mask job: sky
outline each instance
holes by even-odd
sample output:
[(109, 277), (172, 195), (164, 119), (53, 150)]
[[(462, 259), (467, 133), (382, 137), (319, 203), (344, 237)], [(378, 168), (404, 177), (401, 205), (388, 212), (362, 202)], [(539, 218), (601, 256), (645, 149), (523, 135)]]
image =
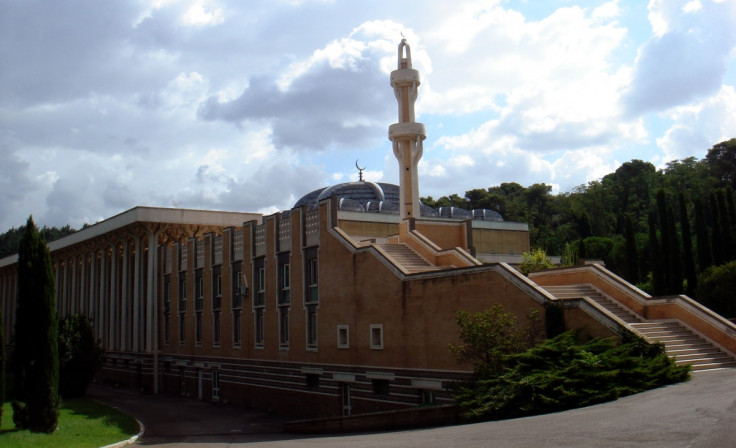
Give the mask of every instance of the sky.
[(662, 168), (669, 161), (691, 157), (702, 158), (715, 143), (736, 137), (736, 0), (711, 0), (467, 0), (361, 0), (78, 0), (72, 1), (0, 0), (0, 233), (23, 224), (31, 213), (38, 225), (82, 227), (139, 205), (269, 213), (289, 209), (301, 196), (317, 188), (357, 180), (356, 159), (368, 181), (398, 183), (398, 165), (387, 136), (388, 126), (397, 120), (397, 105), (389, 80), (403, 35), (411, 47), (413, 66), (422, 73), (415, 114), (428, 131), (419, 168), (419, 195), (438, 197), (511, 182), (551, 184), (554, 193), (564, 193), (606, 175), (625, 162), (638, 158)]

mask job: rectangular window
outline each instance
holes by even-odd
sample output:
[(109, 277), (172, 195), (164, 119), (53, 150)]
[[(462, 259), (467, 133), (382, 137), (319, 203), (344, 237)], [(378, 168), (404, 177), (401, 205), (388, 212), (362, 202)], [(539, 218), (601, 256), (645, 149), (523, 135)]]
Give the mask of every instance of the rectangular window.
[(232, 298), (232, 308), (236, 309), (241, 307), (244, 293), (243, 282), (243, 278), (241, 268), (241, 263), (234, 263), (232, 269), (233, 273)]
[(186, 335), (185, 328), (186, 318), (185, 320), (186, 314), (184, 313), (180, 313), (179, 316), (179, 342), (182, 346), (185, 342), (185, 337)]
[(169, 344), (170, 334), (169, 330), (170, 320), (170, 316), (169, 312), (164, 314), (164, 318), (163, 325), (164, 325), (163, 332), (164, 344), (167, 345)]
[(256, 283), (255, 306), (260, 306), (265, 304), (265, 267), (259, 267), (256, 271)]
[(308, 259), (307, 266), (307, 294), (306, 301), (310, 303), (318, 302), (319, 297), (318, 294), (318, 266), (317, 257)]
[(313, 305), (307, 307), (307, 348), (317, 348), (317, 307)]
[(289, 306), (280, 306), (279, 309), (279, 337), (280, 347), (284, 348), (289, 346)]
[(186, 311), (186, 286), (187, 288), (186, 279), (186, 273), (180, 273), (179, 286), (179, 311)]
[(255, 343), (257, 347), (263, 347), (264, 341), (264, 321), (263, 319), (264, 309), (262, 308), (255, 309), (255, 314), (254, 319)]
[(311, 389), (315, 389), (319, 388), (319, 383), (320, 375), (316, 374), (306, 374), (305, 377), (306, 383), (306, 387), (310, 388)]
[(279, 297), (279, 304), (286, 304), (290, 303), (290, 263), (285, 263), (280, 266), (279, 276), (280, 274), (279, 282), (280, 286)]
[(195, 285), (195, 310), (202, 310), (204, 302), (204, 283), (203, 272), (200, 268), (195, 274), (195, 280), (196, 278)]
[(383, 332), (383, 328), (382, 324), (374, 324), (370, 326), (370, 349), (384, 349)]
[(241, 343), (241, 311), (238, 309), (233, 310), (233, 345), (239, 347)]
[(220, 346), (221, 338), (221, 328), (220, 315), (220, 311), (214, 311), (213, 314), (213, 344), (218, 347)]
[(214, 283), (213, 288), (214, 292), (213, 303), (213, 309), (220, 309), (222, 301), (222, 276), (220, 273), (216, 273), (214, 277)]
[(337, 330), (337, 342), (338, 348), (349, 348), (349, 326), (345, 325), (338, 325)]
[(195, 315), (195, 343), (199, 345), (202, 343), (202, 336), (203, 328), (202, 317), (202, 313), (198, 311)]
[(170, 338), (169, 328), (171, 308), (171, 276), (167, 275), (164, 279), (164, 287), (163, 298), (164, 302), (163, 323), (163, 334), (164, 344), (168, 346)]

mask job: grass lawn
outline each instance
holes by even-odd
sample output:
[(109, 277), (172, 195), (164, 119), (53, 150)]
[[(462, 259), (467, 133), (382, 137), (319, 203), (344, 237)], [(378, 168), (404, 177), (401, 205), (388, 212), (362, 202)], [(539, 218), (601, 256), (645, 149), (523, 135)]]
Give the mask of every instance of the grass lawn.
[(138, 433), (138, 425), (134, 418), (87, 398), (63, 400), (60, 412), (58, 426), (55, 432), (51, 434), (33, 433), (26, 431), (19, 431), (14, 428), (12, 417), (12, 409), (9, 402), (4, 403), (3, 407), (2, 424), (0, 428), (0, 446), (4, 448), (18, 448), (23, 447), (34, 448), (55, 447), (100, 447), (125, 440)]

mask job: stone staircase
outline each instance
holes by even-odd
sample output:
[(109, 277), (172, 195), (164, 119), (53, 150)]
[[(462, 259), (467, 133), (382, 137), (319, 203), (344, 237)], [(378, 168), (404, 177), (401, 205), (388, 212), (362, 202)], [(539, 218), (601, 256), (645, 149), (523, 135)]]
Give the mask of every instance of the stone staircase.
[(634, 329), (651, 341), (662, 342), (668, 355), (675, 357), (678, 365), (690, 364), (693, 371), (704, 371), (723, 368), (736, 368), (736, 359), (701, 337), (677, 321), (673, 320), (645, 320), (636, 315), (616, 301), (590, 285), (583, 284), (575, 285), (547, 286), (542, 287), (556, 298), (576, 298), (587, 297), (596, 302), (625, 322), (629, 327)]
[(381, 243), (374, 245), (386, 253), (394, 263), (400, 266), (409, 273), (417, 273), (421, 272), (434, 271), (439, 269), (438, 267), (430, 263), (425, 259), (404, 243)]

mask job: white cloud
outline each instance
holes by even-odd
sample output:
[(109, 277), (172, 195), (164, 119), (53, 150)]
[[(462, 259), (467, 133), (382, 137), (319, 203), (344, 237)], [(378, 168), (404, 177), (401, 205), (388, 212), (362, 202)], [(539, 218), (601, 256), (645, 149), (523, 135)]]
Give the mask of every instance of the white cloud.
[(697, 104), (675, 108), (667, 114), (674, 122), (661, 138), (656, 139), (657, 144), (664, 152), (662, 162), (685, 158), (696, 154), (700, 157), (704, 157), (708, 149), (715, 144), (736, 136), (736, 90), (731, 86), (724, 86), (716, 94)]

